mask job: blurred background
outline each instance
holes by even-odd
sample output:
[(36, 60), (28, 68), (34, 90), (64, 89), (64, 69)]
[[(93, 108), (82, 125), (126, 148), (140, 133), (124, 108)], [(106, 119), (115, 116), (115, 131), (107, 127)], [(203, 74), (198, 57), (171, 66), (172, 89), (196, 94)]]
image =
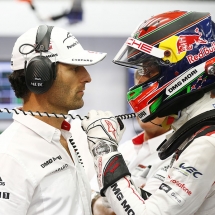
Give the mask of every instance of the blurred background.
[[(138, 24), (156, 14), (172, 10), (181, 10), (210, 12), (215, 21), (215, 1), (193, 0), (169, 0), (165, 1), (159, 0), (152, 0), (148, 1), (144, 0), (53, 0), (0, 0), (0, 98), (0, 109), (5, 108), (11, 109), (21, 105), (21, 101), (15, 98), (13, 91), (10, 88), (7, 76), (11, 71), (10, 66), (10, 59), (13, 46), (17, 37), (32, 27), (42, 24), (53, 25), (64, 28), (74, 34), (84, 48), (88, 50), (99, 51), (108, 53), (107, 57), (100, 63), (87, 68), (92, 78), (92, 82), (87, 84), (84, 97), (85, 105), (82, 109), (76, 111), (76, 113), (85, 116), (89, 110), (94, 109), (111, 111), (116, 115), (126, 114), (131, 111), (126, 100), (126, 94), (133, 80), (132, 70), (112, 64), (112, 61), (116, 54), (132, 31), (136, 28)], [(132, 137), (139, 131), (139, 127), (135, 120), (129, 119), (124, 120), (126, 127), (126, 131), (123, 137), (122, 141), (126, 140)], [(0, 113), (0, 132), (4, 130), (12, 121), (12, 114)]]

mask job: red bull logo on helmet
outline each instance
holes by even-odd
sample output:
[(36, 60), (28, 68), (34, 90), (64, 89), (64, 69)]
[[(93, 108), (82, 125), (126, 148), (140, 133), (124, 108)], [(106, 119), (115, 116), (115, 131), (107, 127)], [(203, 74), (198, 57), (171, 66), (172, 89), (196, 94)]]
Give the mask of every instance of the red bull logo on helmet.
[(194, 55), (191, 54), (187, 56), (186, 57), (189, 63), (190, 64), (191, 64), (209, 55), (210, 55), (210, 54), (215, 52), (215, 42), (212, 42), (210, 45), (212, 46), (208, 47), (204, 46), (199, 50), (198, 54)]
[(198, 34), (188, 35), (180, 35), (178, 39), (177, 44), (178, 54), (180, 54), (180, 53), (185, 51), (189, 51), (193, 49), (193, 45), (196, 44), (208, 44), (208, 41), (201, 38), (202, 34), (199, 30), (199, 28), (196, 28), (194, 32)]

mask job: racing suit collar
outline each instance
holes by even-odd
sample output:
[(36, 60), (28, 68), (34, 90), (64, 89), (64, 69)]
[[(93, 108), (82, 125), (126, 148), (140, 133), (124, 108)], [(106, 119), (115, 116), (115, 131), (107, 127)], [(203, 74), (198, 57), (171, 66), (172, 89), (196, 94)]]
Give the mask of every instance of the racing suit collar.
[(209, 92), (207, 92), (202, 98), (195, 102), (191, 105), (181, 111), (181, 115), (180, 118), (173, 123), (172, 126), (173, 129), (176, 130), (182, 126), (185, 123), (192, 118), (204, 112), (215, 108), (215, 99), (212, 99), (210, 96), (211, 93)]
[(172, 134), (173, 130), (170, 130), (165, 133), (156, 137), (152, 138), (148, 140), (148, 144), (151, 155), (152, 154), (158, 151), (157, 150), (157, 149), (160, 144), (162, 141), (161, 141), (162, 139), (165, 140), (167, 135), (170, 134)]

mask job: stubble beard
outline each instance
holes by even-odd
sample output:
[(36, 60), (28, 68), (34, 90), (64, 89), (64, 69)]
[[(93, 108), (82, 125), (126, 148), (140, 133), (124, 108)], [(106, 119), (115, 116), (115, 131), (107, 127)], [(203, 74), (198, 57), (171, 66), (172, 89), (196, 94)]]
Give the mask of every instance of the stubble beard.
[(85, 105), (84, 104), (83, 98), (77, 98), (73, 100), (71, 104), (70, 110), (76, 110), (81, 108)]

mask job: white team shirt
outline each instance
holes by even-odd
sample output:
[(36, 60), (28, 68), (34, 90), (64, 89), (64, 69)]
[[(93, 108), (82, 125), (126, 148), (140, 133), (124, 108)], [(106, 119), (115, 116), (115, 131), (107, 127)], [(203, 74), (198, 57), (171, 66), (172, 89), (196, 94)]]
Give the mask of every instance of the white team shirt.
[[(76, 144), (76, 145), (78, 149), (82, 160), (84, 165), (84, 168), (89, 180), (90, 181), (96, 173), (95, 171), (93, 158), (89, 150), (87, 139), (87, 135), (86, 134), (83, 130), (81, 126), (81, 121), (79, 118), (73, 119), (69, 117), (66, 120), (71, 124), (71, 128), (70, 131), (72, 134), (72, 138)], [(76, 115), (73, 110), (68, 113), (71, 114), (74, 116)]]
[[(75, 152), (68, 140), (71, 136), (70, 132), (63, 129), (59, 130), (31, 116), (25, 116), (20, 113), (19, 115), (13, 114), (14, 121), (0, 136), (0, 215), (53, 215), (57, 214), (70, 215), (91, 215), (91, 191), (87, 177), (85, 172), (77, 157)], [(69, 148), (73, 161), (60, 142), (60, 134), (67, 140)]]

